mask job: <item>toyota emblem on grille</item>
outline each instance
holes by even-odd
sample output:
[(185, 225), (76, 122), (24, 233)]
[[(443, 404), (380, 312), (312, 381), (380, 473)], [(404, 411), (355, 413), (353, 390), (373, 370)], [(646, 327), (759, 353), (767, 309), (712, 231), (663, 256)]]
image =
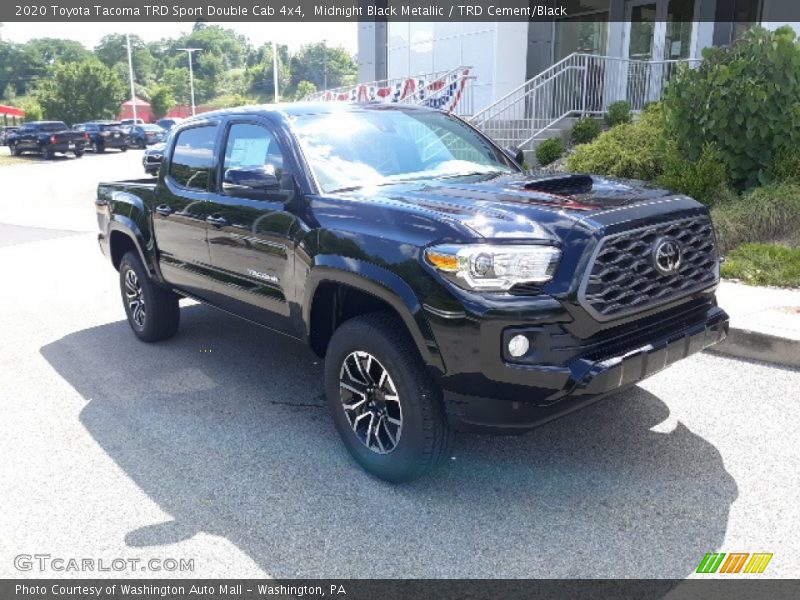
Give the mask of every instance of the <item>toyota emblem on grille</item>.
[(661, 238), (654, 243), (653, 252), (653, 262), (658, 272), (664, 275), (674, 275), (678, 270), (681, 263), (681, 247), (677, 240), (669, 238)]

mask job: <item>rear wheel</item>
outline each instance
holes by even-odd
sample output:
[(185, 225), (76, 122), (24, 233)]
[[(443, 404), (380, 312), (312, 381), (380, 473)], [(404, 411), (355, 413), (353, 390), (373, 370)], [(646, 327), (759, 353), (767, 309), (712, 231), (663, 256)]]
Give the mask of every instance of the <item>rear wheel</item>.
[(81, 158), (84, 154), (84, 150), (83, 149), (77, 150), (77, 148), (74, 152), (74, 156), (77, 158)]
[(119, 269), (121, 294), (129, 324), (138, 338), (146, 342), (154, 342), (167, 339), (175, 335), (178, 329), (180, 318), (178, 296), (173, 292), (159, 287), (154, 284), (137, 253), (131, 250), (122, 257)]
[(350, 454), (365, 470), (379, 478), (392, 482), (410, 481), (428, 473), (448, 456), (453, 436), (448, 426), (441, 398), (441, 392), (432, 380), (402, 322), (392, 312), (377, 312), (348, 320), (335, 331), (328, 348), (325, 363), (325, 387), (327, 400), (337, 429)]

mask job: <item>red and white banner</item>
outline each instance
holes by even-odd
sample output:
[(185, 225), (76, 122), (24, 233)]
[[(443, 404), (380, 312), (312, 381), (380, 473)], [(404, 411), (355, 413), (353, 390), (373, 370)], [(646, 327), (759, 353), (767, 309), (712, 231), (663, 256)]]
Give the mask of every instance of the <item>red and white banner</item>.
[(320, 100), (330, 102), (336, 101), (365, 103), (370, 102), (391, 102), (396, 103), (404, 101), (415, 104), (433, 107), (448, 112), (454, 111), (461, 99), (469, 77), (469, 69), (465, 69), (444, 76), (429, 82), (422, 78), (409, 78), (385, 87), (363, 84), (358, 85), (345, 92), (335, 92), (329, 91), (324, 93)]

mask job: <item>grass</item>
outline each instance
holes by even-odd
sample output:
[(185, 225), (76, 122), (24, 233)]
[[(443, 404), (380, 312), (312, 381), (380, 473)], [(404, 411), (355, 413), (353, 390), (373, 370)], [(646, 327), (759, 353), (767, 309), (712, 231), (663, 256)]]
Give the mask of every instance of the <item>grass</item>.
[(731, 201), (721, 202), (713, 207), (712, 216), (717, 232), (720, 249), (723, 255), (742, 244), (754, 242), (766, 242), (785, 241), (795, 238), (800, 228), (800, 185), (783, 184), (756, 188)]
[(783, 287), (800, 287), (800, 249), (776, 244), (751, 243), (742, 245), (730, 252), (722, 266), (721, 272), (723, 277), (737, 279), (751, 285), (767, 285)]
[(4, 154), (0, 154), (0, 166), (23, 163), (24, 162), (29, 162), (22, 158)]

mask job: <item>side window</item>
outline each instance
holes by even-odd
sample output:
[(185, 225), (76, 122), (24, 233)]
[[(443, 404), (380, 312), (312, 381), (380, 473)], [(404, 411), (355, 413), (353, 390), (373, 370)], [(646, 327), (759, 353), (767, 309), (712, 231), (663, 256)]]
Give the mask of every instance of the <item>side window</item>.
[(176, 140), (168, 174), (177, 184), (190, 189), (206, 190), (211, 176), (213, 163), (215, 138), (217, 133), (217, 125), (190, 128), (180, 132)]
[(272, 133), (263, 126), (247, 123), (238, 123), (232, 125), (229, 131), (226, 147), (223, 172), (231, 168), (247, 169), (252, 168), (262, 168), (267, 172), (274, 174), (279, 183), (284, 172), (284, 154), (278, 141)]

